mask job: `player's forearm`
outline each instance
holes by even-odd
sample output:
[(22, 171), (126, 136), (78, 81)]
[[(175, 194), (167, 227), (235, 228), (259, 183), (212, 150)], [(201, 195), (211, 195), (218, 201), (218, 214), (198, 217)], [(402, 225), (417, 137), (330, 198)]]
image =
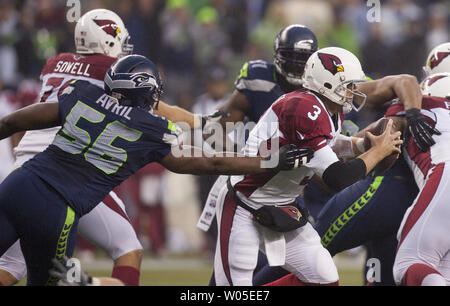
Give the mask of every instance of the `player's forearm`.
[(235, 175), (263, 173), (269, 170), (266, 168), (262, 168), (263, 163), (261, 157), (238, 157), (235, 154), (234, 157), (214, 157), (209, 159), (210, 165), (206, 170), (207, 172), (211, 171), (211, 173), (204, 173), (207, 174)]
[(377, 147), (372, 147), (372, 148), (358, 156), (361, 160), (363, 160), (366, 166), (366, 175), (374, 169), (374, 168), (386, 155), (383, 150)]
[(226, 152), (228, 156), (200, 157), (193, 157), (186, 161), (185, 168), (181, 171), (184, 173), (188, 173), (198, 175), (236, 175), (260, 173), (267, 171), (265, 168), (261, 168), (262, 164), (262, 161), (260, 157), (240, 157), (236, 154), (231, 152)]
[(176, 106), (172, 106), (160, 101), (159, 104), (158, 109), (153, 111), (156, 115), (164, 117), (174, 122), (184, 122), (188, 124), (190, 128), (196, 128), (201, 127), (201, 117), (190, 112), (180, 107)]
[(404, 105), (405, 111), (412, 108), (416, 108), (420, 109), (422, 104), (422, 96), (418, 82), (416, 77), (411, 75), (404, 75), (396, 81), (393, 86), (396, 97), (398, 97), (400, 102)]
[(15, 133), (30, 130), (34, 130), (48, 128), (60, 125), (58, 110), (58, 103), (52, 103), (48, 102), (42, 103), (34, 104), (18, 110), (0, 119), (0, 140), (11, 136)]
[(363, 83), (358, 86), (358, 90), (367, 95), (367, 104), (375, 107), (380, 106), (389, 101), (395, 98), (399, 98), (400, 102), (405, 105), (405, 109), (416, 108), (421, 108), (421, 100), (422, 96), (418, 82), (415, 76), (404, 74), (400, 75), (388, 76), (378, 80)]

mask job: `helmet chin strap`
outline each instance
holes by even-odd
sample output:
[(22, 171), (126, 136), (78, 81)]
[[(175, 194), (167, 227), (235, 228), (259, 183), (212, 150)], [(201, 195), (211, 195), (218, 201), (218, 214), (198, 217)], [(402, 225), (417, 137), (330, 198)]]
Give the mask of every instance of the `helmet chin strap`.
[(290, 83), (291, 85), (298, 86), (303, 85), (303, 79), (299, 78), (295, 78), (287, 76), (285, 76), (286, 81)]
[(346, 102), (343, 105), (343, 114), (347, 114), (351, 112), (352, 110), (353, 109), (351, 104)]
[(279, 66), (279, 65), (275, 63), (276, 70), (278, 74), (282, 76), (290, 85), (297, 86), (302, 86), (304, 82), (302, 78), (298, 78), (287, 76), (284, 72)]

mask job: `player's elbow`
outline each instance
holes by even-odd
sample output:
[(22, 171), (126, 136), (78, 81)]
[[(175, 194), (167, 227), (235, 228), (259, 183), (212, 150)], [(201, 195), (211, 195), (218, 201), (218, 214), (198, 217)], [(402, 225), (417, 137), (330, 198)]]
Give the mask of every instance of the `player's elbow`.
[(7, 116), (1, 119), (0, 120), (0, 139), (3, 139), (8, 137), (18, 131), (17, 124), (16, 120), (11, 116)]
[(365, 177), (367, 169), (365, 164), (363, 160), (357, 158), (344, 163), (340, 161), (334, 163), (327, 168), (324, 172), (322, 178), (325, 184), (331, 189), (336, 192), (337, 192), (351, 185)]
[(406, 84), (417, 85), (419, 84), (418, 81), (417, 77), (413, 75), (407, 74), (400, 74), (402, 75), (398, 75), (398, 83), (403, 86), (404, 85)]

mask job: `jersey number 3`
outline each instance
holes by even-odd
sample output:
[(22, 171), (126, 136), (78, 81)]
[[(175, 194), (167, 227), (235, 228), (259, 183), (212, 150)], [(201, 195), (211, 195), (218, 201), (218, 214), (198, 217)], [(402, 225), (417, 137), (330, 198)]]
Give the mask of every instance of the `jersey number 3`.
[(316, 120), (321, 112), (321, 110), (317, 105), (313, 105), (314, 111), (312, 113), (310, 112), (307, 113), (308, 117), (312, 120)]
[(95, 140), (91, 139), (91, 133), (79, 125), (81, 117), (92, 124), (102, 124), (105, 118), (104, 114), (94, 109), (80, 101), (78, 101), (67, 116), (63, 127), (55, 139), (54, 144), (67, 152), (74, 154), (83, 154), (84, 158), (90, 163), (107, 174), (114, 174), (127, 160), (127, 153), (125, 149), (113, 144), (119, 138), (129, 142), (135, 142), (142, 136), (142, 132), (128, 127), (118, 121), (111, 122), (105, 125), (103, 130)]

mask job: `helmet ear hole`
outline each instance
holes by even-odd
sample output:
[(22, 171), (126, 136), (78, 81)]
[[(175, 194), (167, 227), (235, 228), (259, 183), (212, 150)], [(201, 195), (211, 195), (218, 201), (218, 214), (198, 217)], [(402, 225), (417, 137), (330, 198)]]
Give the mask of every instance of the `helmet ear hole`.
[(324, 83), (324, 87), (328, 88), (326, 89), (331, 89), (332, 87), (332, 85), (330, 83), (326, 82)]

